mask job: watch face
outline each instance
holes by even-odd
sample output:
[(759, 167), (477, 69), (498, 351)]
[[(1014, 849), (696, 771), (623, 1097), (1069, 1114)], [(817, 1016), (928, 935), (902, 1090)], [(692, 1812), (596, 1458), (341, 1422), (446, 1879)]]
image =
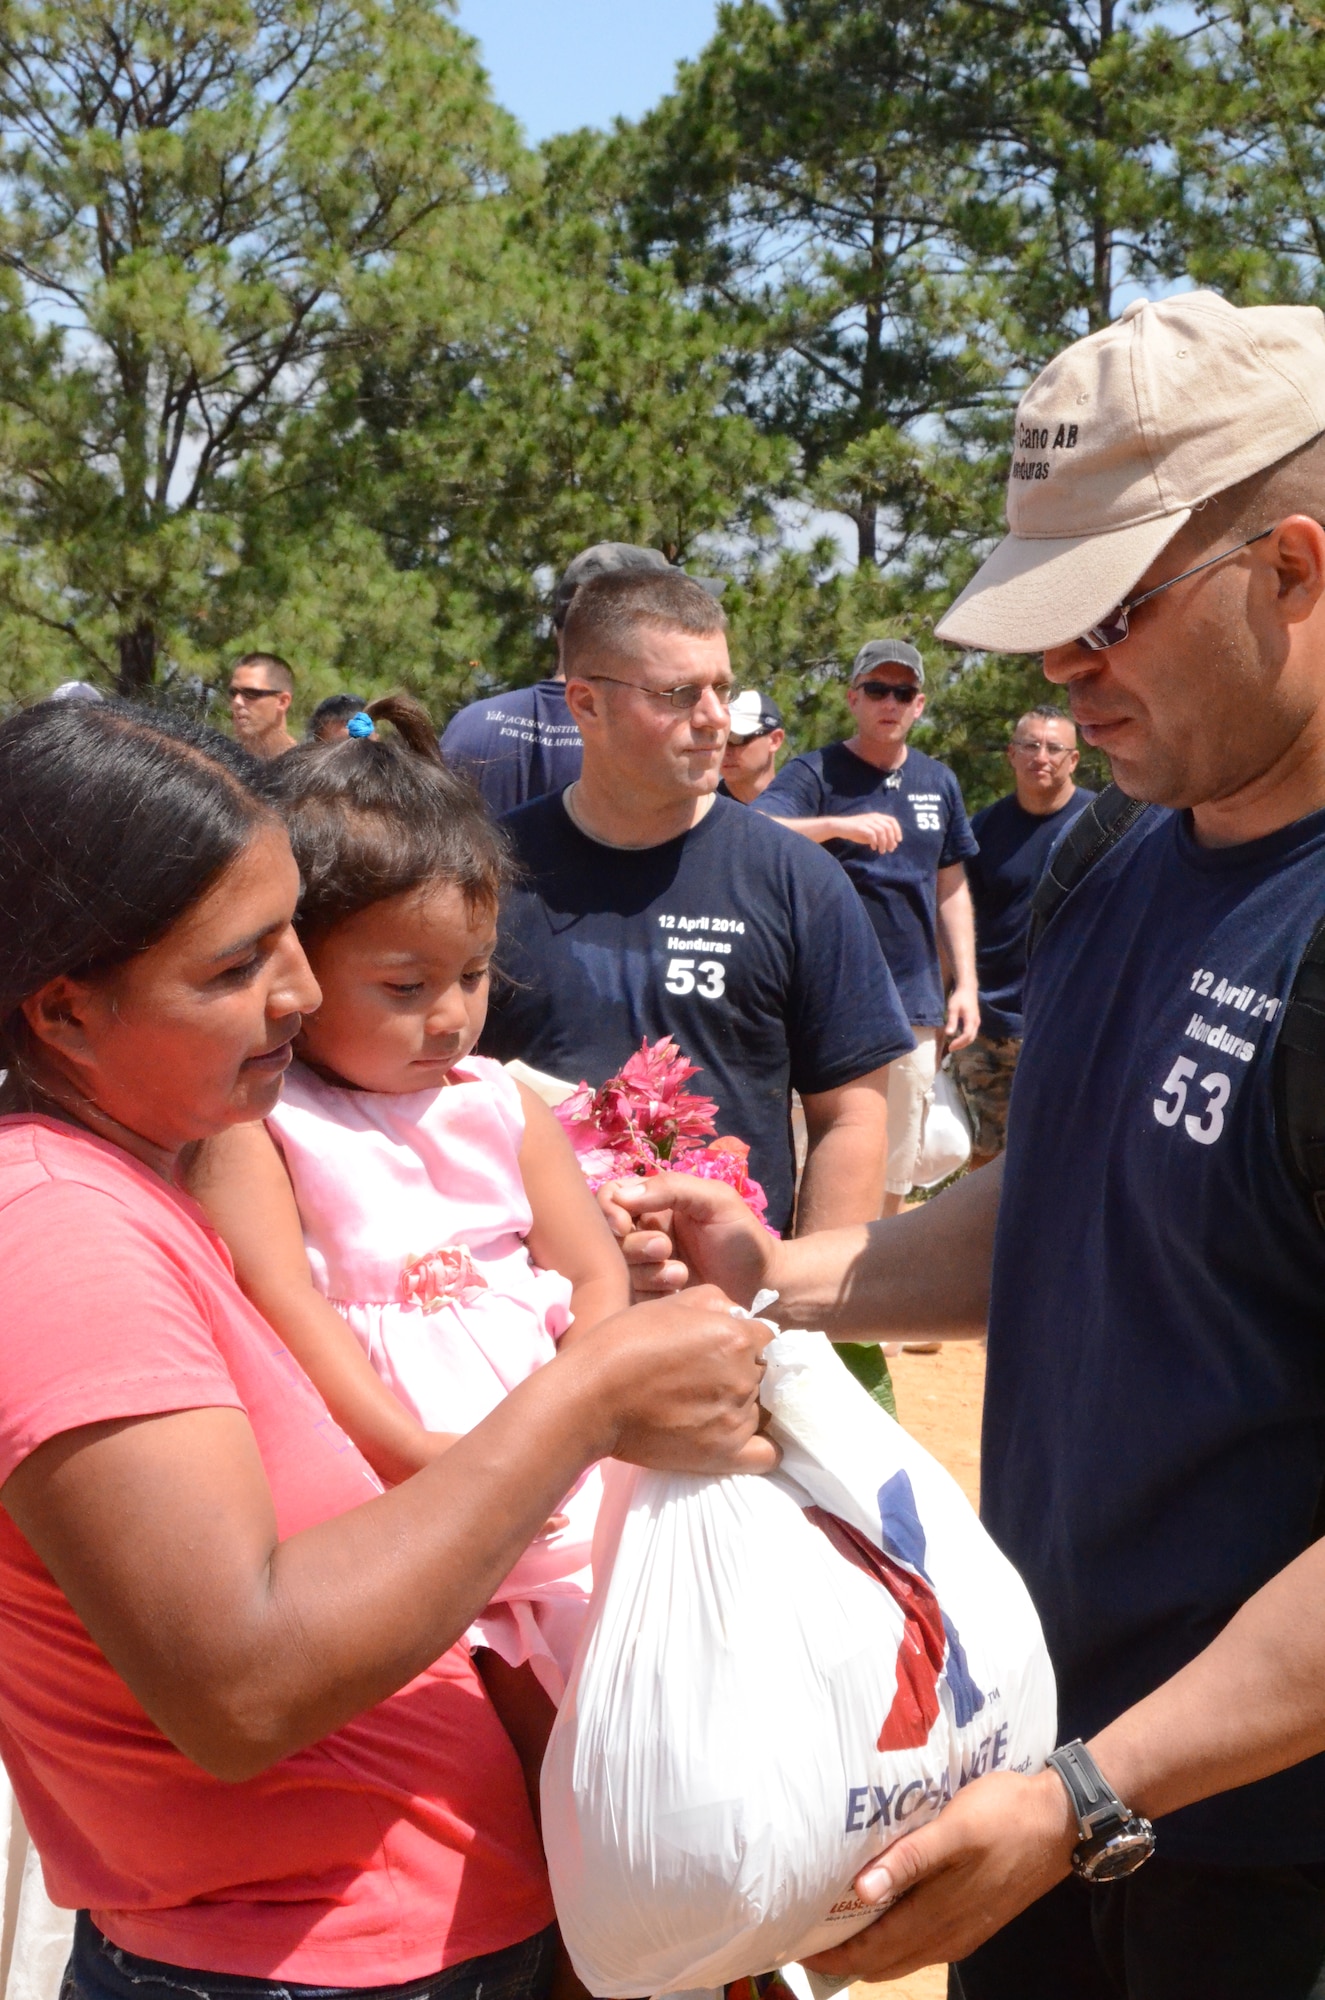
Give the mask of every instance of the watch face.
[(1154, 1850), (1155, 1837), (1148, 1820), (1133, 1818), (1117, 1831), (1101, 1838), (1098, 1846), (1088, 1842), (1074, 1852), (1073, 1867), (1080, 1876), (1091, 1883), (1103, 1883), (1126, 1876), (1142, 1865)]

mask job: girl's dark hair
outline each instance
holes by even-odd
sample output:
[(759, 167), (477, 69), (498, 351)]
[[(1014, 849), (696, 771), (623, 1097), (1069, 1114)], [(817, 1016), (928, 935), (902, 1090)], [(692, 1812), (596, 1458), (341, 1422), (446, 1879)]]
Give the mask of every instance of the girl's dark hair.
[(471, 912), (497, 903), (512, 874), (506, 838), (492, 822), (473, 784), (444, 764), (427, 710), (407, 695), (392, 695), (370, 702), (366, 712), (375, 721), (390, 721), (397, 737), (353, 737), (338, 743), (301, 745), (271, 764), (264, 791), (282, 810), (304, 886), (296, 923), (302, 937), (311, 938), (373, 904), (440, 881), (458, 888)]
[(0, 723), (0, 1063), (21, 1074), (29, 1042), (20, 1004), (58, 975), (84, 977), (111, 969), (154, 943), (200, 899), (271, 815), (246, 782), (258, 767), (239, 747), (184, 716), (113, 702), (98, 704), (46, 701)]

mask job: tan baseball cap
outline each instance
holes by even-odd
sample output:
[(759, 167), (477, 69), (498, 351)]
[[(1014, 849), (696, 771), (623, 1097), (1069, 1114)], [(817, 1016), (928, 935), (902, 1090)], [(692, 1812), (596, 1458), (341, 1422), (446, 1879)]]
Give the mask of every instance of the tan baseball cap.
[(1212, 291), (1198, 290), (1153, 303), (1137, 299), (1111, 325), (1067, 347), (1031, 384), (1017, 408), (1006, 512), (1010, 531), (935, 628), (948, 643), (1015, 653), (1038, 652), (1070, 641), (1115, 609), (1200, 503), (1276, 462), (1325, 430), (1325, 316), (1316, 306), (1234, 307)]

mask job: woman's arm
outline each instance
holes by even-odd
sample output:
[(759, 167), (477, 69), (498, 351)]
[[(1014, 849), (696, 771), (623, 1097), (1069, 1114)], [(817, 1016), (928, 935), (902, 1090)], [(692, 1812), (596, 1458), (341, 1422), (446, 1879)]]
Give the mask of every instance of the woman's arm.
[(558, 1272), (571, 1282), (574, 1324), (563, 1339), (563, 1345), (629, 1304), (630, 1284), (627, 1266), (594, 1196), (590, 1193), (567, 1136), (545, 1103), (524, 1085), (518, 1085), (525, 1114), (525, 1132), (519, 1155), (521, 1172), (534, 1219), (527, 1241), (535, 1263)]
[(293, 1191), (281, 1157), (263, 1124), (234, 1126), (198, 1147), (187, 1168), (187, 1185), (230, 1250), (240, 1287), (302, 1365), (338, 1423), (385, 1482), (392, 1485), (410, 1476), (454, 1441), (450, 1435), (427, 1432), (381, 1381), (350, 1328), (313, 1285)]
[(590, 1463), (607, 1456), (688, 1472), (766, 1471), (777, 1453), (756, 1431), (763, 1326), (734, 1317), (722, 1295), (711, 1291), (635, 1309), (595, 1330), (515, 1389), (479, 1426), (413, 1478), (343, 1514), (280, 1540), (269, 1486), (248, 1418), (234, 1408), (208, 1408), (88, 1425), (50, 1438), (23, 1460), (0, 1489), (0, 1501), (106, 1657), (158, 1727), (191, 1759), (222, 1780), (240, 1781), (330, 1733), (406, 1684), (449, 1648), (488, 1601), (556, 1504)]

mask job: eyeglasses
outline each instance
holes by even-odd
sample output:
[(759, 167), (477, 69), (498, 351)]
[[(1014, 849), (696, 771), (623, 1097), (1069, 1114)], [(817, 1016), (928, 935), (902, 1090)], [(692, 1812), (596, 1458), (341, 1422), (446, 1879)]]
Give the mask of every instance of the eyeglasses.
[(735, 685), (733, 681), (722, 685), (684, 683), (665, 690), (651, 689), (640, 684), (601, 674), (585, 674), (574, 677), (594, 681), (601, 681), (631, 689), (657, 699), (666, 700), (675, 711), (686, 712), (696, 707), (705, 693), (712, 694), (722, 709), (729, 709), (735, 697)]
[(1044, 741), (1022, 739), (1015, 737), (1010, 741), (1010, 748), (1029, 754), (1041, 754), (1053, 761), (1057, 762), (1073, 754), (1073, 746), (1060, 746)]
[(890, 696), (903, 706), (911, 704), (921, 691), (915, 684), (887, 684), (871, 680), (866, 680), (859, 683), (855, 691), (861, 693), (869, 700), (880, 701)]
[(1238, 553), (1275, 532), (1275, 524), (1229, 549), (1198, 564), (1144, 593), (1121, 603), (1105, 618), (1080, 635), (1076, 642), (1096, 651), (1109, 649), (1121, 643), (1128, 637), (1130, 616), (1135, 610), (1177, 583), (1200, 573)]
[(230, 700), (251, 701), (277, 696), (286, 690), (263, 688), (249, 688), (231, 685), (226, 691)]

